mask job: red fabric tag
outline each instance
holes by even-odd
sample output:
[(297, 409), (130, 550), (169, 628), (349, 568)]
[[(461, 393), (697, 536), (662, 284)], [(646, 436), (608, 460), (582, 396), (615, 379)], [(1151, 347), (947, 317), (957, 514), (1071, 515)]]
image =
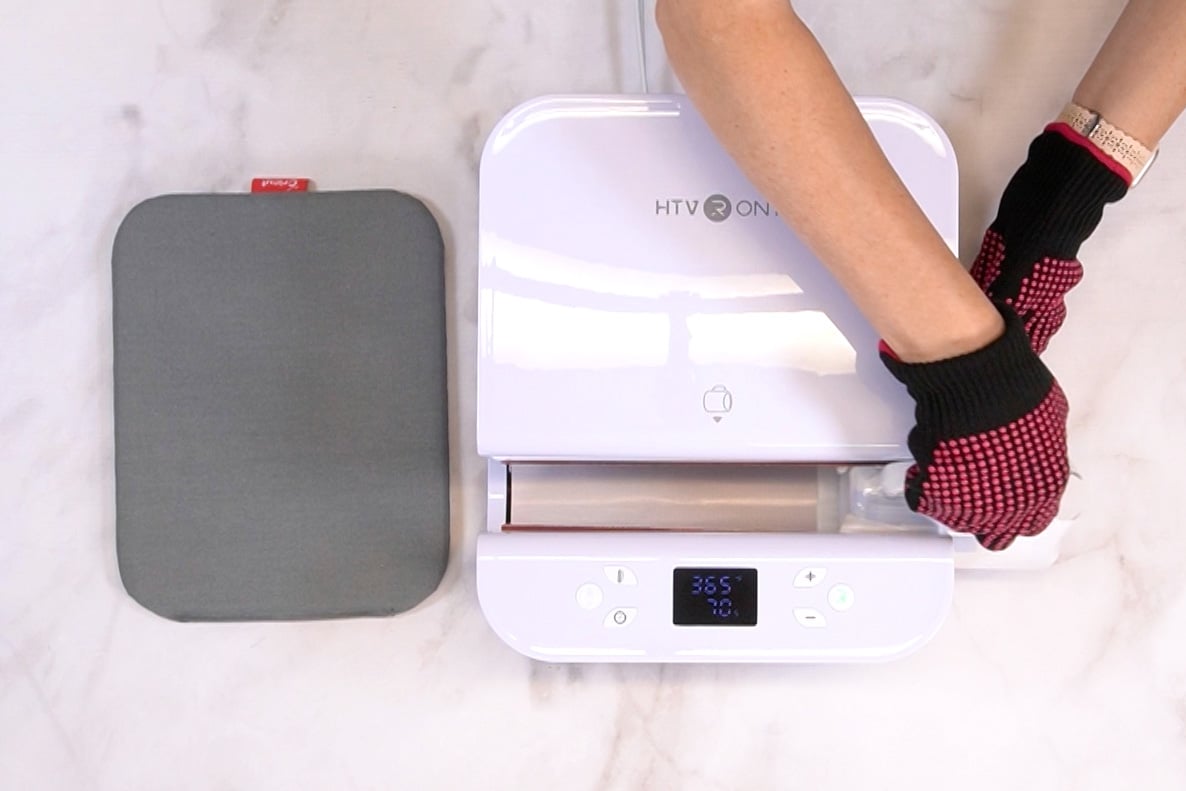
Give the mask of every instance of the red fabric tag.
[(310, 178), (273, 178), (254, 178), (251, 183), (251, 193), (298, 192), (309, 192)]

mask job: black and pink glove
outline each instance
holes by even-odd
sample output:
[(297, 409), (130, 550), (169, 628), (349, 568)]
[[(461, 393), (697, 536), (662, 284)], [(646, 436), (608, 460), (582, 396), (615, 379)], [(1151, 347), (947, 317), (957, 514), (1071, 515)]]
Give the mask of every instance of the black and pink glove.
[(910, 507), (956, 530), (974, 534), (982, 545), (995, 551), (1008, 547), (1017, 537), (1039, 534), (1055, 517), (1069, 477), (1066, 436), (1067, 401), (1060, 387), (1038, 357), (1066, 317), (1065, 295), (1082, 279), (1083, 269), (1077, 258), (1080, 246), (1099, 225), (1105, 206), (1125, 196), (1131, 179), (1128, 173), (1083, 137), (1061, 123), (1052, 125), (1031, 143), (1027, 159), (1008, 184), (970, 274), (1001, 311), (1007, 328), (1001, 338), (977, 352), (933, 363), (905, 364), (883, 347), (882, 358), (893, 375), (905, 384), (916, 403), (916, 424), (907, 441), (916, 463), (907, 473), (906, 496)]
[(1060, 328), (1066, 315), (1065, 294), (1081, 280), (1084, 272), (1077, 258), (1079, 249), (1099, 224), (1106, 204), (1122, 199), (1128, 190), (1129, 173), (1064, 124), (1053, 124), (1031, 143), (1027, 159), (1006, 187), (996, 217), (987, 232), (970, 274), (990, 298), (1013, 308), (1021, 318), (1035, 353), (1043, 352), (1051, 336)]
[(881, 357), (890, 372), (904, 384), (916, 403), (916, 424), (907, 441), (916, 463), (906, 475), (906, 499), (912, 509), (958, 531), (972, 533), (987, 549), (1000, 550), (1010, 545), (1016, 537), (1039, 534), (1054, 518), (1069, 477), (1066, 437), (1067, 403), (1061, 388), (1031, 347), (1023, 322), (1011, 308), (999, 306), (1007, 328), (1002, 336), (981, 350), (950, 359), (920, 364), (903, 363), (883, 344)]

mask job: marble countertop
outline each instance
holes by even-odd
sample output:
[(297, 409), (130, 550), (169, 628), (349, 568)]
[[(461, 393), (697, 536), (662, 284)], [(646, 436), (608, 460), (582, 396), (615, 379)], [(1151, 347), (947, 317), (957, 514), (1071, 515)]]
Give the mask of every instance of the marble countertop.
[[(481, 619), (474, 592), (473, 541), (483, 515), (483, 467), (473, 448), (477, 159), (486, 134), (505, 110), (544, 92), (637, 91), (632, 2), (439, 0), (433, 3), (192, 0), (6, 3), (0, 13), (0, 168), (5, 180), (0, 229), (0, 789), (408, 788), (678, 789), (1178, 789), (1186, 787), (1186, 543), (1178, 476), (1186, 434), (1186, 265), (1181, 254), (1186, 214), (1186, 128), (1171, 130), (1158, 165), (1082, 251), (1088, 278), (1070, 297), (1070, 321), (1047, 355), (1070, 397), (1073, 455), (1085, 480), (1084, 515), (1053, 570), (1019, 577), (960, 576), (952, 617), (931, 644), (907, 660), (874, 667), (554, 666), (533, 663), (502, 645)], [(190, 625), (162, 621), (129, 599), (119, 582), (114, 551), (109, 250), (119, 220), (141, 199), (170, 191), (241, 191), (253, 175), (312, 175), (322, 189), (392, 186), (425, 198), (443, 222), (449, 253), (454, 519), (451, 565), (440, 591), (415, 611), (392, 619), (288, 624)], [(1121, 5), (1114, 0), (814, 1), (797, 3), (855, 93), (893, 95), (925, 107), (948, 129), (963, 164), (963, 252), (968, 258), (1028, 140), (1065, 100)], [(673, 86), (651, 30), (652, 79), (660, 88)]]

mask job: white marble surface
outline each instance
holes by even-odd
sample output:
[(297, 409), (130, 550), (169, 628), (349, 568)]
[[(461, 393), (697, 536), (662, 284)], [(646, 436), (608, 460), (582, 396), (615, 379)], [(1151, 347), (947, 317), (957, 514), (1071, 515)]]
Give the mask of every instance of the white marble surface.
[[(1088, 279), (1071, 297), (1071, 320), (1048, 354), (1072, 399), (1073, 452), (1088, 481), (1085, 516), (1054, 570), (1014, 579), (962, 577), (951, 621), (923, 652), (893, 665), (860, 668), (720, 667), (555, 667), (533, 664), (506, 649), (484, 625), (475, 601), (471, 552), (482, 509), (482, 478), (473, 432), (476, 161), (486, 131), (515, 102), (544, 92), (636, 90), (630, 2), (378, 1), (182, 0), (8, 2), (0, 4), (0, 592), (0, 789), (412, 788), (1181, 789), (1186, 786), (1186, 546), (1180, 477), (1186, 434), (1186, 265), (1181, 254), (1186, 213), (1186, 128), (1171, 131), (1159, 165), (1083, 251)], [(139, 200), (163, 192), (238, 190), (255, 174), (311, 174), (323, 189), (391, 185), (425, 197), (444, 222), (450, 250), (454, 521), (452, 566), (439, 592), (413, 613), (389, 620), (274, 625), (180, 625), (154, 617), (124, 595), (114, 561), (109, 248), (119, 220)], [(855, 92), (893, 94), (929, 109), (950, 131), (964, 164), (964, 253), (970, 256), (997, 195), (1035, 130), (1061, 105), (1121, 4), (1116, 0), (813, 0), (798, 3)], [(671, 84), (656, 53), (654, 79)]]

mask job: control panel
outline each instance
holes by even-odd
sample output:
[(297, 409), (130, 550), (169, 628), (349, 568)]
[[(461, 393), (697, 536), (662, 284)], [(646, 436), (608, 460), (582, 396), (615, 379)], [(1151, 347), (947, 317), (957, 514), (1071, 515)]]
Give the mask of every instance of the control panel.
[(916, 650), (938, 630), (948, 611), (952, 595), (954, 563), (951, 538), (938, 535), (861, 535), (774, 533), (730, 534), (644, 531), (508, 530), (480, 534), (478, 542), (477, 580), (480, 603), (487, 620), (503, 640), (523, 654), (549, 662), (609, 661), (664, 662), (847, 662), (890, 660)]

